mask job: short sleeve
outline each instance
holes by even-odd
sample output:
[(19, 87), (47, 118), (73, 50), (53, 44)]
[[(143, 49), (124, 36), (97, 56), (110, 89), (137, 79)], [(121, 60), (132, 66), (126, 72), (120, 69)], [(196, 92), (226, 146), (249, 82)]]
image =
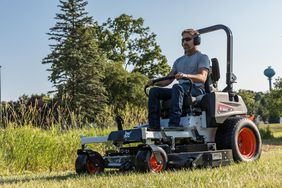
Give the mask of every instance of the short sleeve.
[(198, 72), (199, 70), (205, 68), (203, 69), (208, 69), (209, 71), (210, 67), (210, 61), (208, 57), (208, 56), (203, 54), (200, 58), (198, 64)]
[(172, 70), (173, 74), (176, 74), (177, 73), (177, 69), (176, 66), (178, 65), (176, 65), (178, 61), (176, 60), (173, 65)]

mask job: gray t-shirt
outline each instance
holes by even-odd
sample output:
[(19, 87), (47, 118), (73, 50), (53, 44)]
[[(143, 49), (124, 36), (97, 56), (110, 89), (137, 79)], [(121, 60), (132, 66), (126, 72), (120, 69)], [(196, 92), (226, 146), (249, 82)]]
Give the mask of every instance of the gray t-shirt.
[[(200, 69), (204, 68), (209, 70), (210, 66), (210, 62), (208, 56), (198, 51), (197, 52), (190, 56), (186, 55), (184, 55), (179, 58), (174, 62), (173, 67), (172, 69), (174, 74), (181, 72), (187, 74), (196, 74), (198, 73)], [(180, 85), (181, 84), (189, 81), (185, 80), (179, 80)], [(201, 83), (195, 83), (196, 86), (201, 87), (204, 85)]]

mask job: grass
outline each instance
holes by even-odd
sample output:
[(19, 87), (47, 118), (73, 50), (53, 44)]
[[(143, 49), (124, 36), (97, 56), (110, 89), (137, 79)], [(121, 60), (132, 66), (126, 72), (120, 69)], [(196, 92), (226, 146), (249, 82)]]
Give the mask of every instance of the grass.
[[(96, 136), (107, 135), (112, 130), (108, 129), (95, 128), (81, 129), (72, 129), (64, 132), (57, 127), (55, 127), (50, 130), (44, 130), (30, 126), (18, 127), (10, 126), (4, 129), (0, 129), (0, 170), (0, 175), (29, 172), (38, 172), (70, 170), (74, 170), (74, 162), (76, 158), (76, 152), (79, 147), (80, 149), (80, 135)], [(96, 151), (103, 152), (105, 148), (102, 144), (97, 144), (91, 147)]]
[[(217, 168), (197, 169), (192, 171), (187, 169), (172, 171), (167, 171), (160, 174), (146, 173), (120, 173), (116, 171), (108, 171), (104, 174), (95, 176), (87, 175), (80, 176), (75, 174), (74, 169), (74, 163), (76, 156), (75, 150), (79, 147), (79, 134), (92, 135), (104, 135), (109, 133), (110, 129), (100, 129), (99, 131), (92, 129), (61, 131), (55, 128), (52, 130), (44, 131), (27, 126), (22, 128), (15, 128), (11, 127), (6, 130), (1, 130), (0, 137), (0, 155), (2, 160), (0, 162), (0, 186), (3, 187), (282, 187), (282, 162), (281, 158), (282, 154), (282, 137), (278, 136), (282, 133), (282, 125), (270, 125), (269, 128), (274, 137), (263, 140), (263, 152), (260, 160), (252, 163), (235, 163), (229, 166)], [(7, 156), (6, 151), (13, 151), (13, 155)], [(96, 146), (96, 150), (104, 151), (101, 146)], [(13, 145), (13, 149), (7, 150), (2, 149), (12, 147)], [(267, 127), (260, 126), (261, 130)], [(18, 149), (22, 152), (15, 153)], [(35, 154), (39, 151), (40, 155)], [(39, 148), (48, 148), (44, 150)], [(28, 143), (33, 146), (28, 146)], [(12, 158), (12, 160), (6, 160)]]
[(264, 125), (259, 125), (259, 129), (261, 133), (263, 139), (263, 143), (266, 144), (282, 145), (282, 124), (265, 124), (267, 125), (262, 124)]
[(264, 151), (260, 160), (256, 162), (234, 164), (224, 167), (209, 169), (185, 170), (167, 171), (160, 174), (146, 173), (147, 174), (137, 173), (121, 173), (109, 172), (102, 175), (93, 176), (89, 175), (78, 176), (73, 172), (59, 172), (32, 174), (17, 176), (8, 176), (0, 178), (0, 185), (7, 187), (89, 187), (281, 187), (282, 185), (282, 162), (281, 158), (282, 154), (282, 146), (271, 146), (273, 147), (264, 146)]
[(282, 128), (281, 124), (273, 124), (268, 126), (270, 126), (271, 133), (272, 132), (274, 137), (282, 137)]

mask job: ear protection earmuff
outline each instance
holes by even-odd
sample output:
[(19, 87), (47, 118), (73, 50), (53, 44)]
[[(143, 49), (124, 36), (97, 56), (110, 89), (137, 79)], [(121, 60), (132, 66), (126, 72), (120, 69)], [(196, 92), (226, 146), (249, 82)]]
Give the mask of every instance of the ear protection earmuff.
[(194, 42), (194, 45), (200, 45), (201, 41), (201, 37), (198, 35), (197, 35), (193, 38), (194, 40), (193, 44)]

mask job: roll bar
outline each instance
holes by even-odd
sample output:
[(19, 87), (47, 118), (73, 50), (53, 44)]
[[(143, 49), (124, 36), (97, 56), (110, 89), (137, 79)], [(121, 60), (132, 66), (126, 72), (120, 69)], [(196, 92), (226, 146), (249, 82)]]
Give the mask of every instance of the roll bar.
[(226, 78), (226, 82), (227, 86), (223, 89), (223, 92), (228, 92), (230, 97), (232, 98), (234, 97), (233, 84), (234, 83), (236, 82), (236, 77), (233, 72), (233, 38), (231, 30), (226, 26), (221, 24), (217, 24), (219, 25), (216, 25), (204, 28), (197, 30), (200, 34), (203, 34), (215, 31), (222, 29), (226, 32), (227, 38), (227, 65)]

